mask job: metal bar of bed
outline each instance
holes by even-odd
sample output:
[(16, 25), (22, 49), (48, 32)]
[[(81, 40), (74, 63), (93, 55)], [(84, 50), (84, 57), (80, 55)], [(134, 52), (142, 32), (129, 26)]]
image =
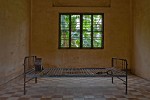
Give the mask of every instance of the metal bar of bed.
[[(24, 90), (24, 96), (26, 93), (26, 83), (33, 79), (35, 79), (35, 83), (37, 83), (37, 78), (42, 77), (46, 78), (49, 77), (111, 77), (112, 79), (112, 83), (114, 83), (114, 77), (116, 77), (122, 81), (124, 82), (125, 86), (125, 94), (127, 94), (127, 76), (127, 68), (128, 64), (126, 59), (112, 58), (112, 66), (107, 68), (44, 68), (43, 70), (42, 66), (37, 66), (41, 68), (39, 69), (37, 69), (36, 62), (35, 64), (37, 57), (35, 56), (28, 56), (24, 58)], [(41, 64), (41, 62), (39, 63), (38, 61), (38, 64)], [(121, 68), (118, 67), (122, 66), (121, 67)], [(124, 78), (126, 79), (121, 79)]]

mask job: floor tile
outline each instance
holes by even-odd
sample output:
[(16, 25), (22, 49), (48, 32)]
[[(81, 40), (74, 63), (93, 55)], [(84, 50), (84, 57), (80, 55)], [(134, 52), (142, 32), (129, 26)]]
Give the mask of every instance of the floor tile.
[(23, 94), (23, 80), (19, 80), (18, 82), (12, 83), (10, 85), (4, 86), (5, 88), (0, 87), (0, 100), (150, 100), (150, 81), (148, 81), (134, 75), (129, 75), (128, 78), (128, 95), (125, 94), (125, 86), (122, 81), (116, 78), (114, 78), (114, 84), (111, 83), (111, 78), (103, 77), (100, 78), (98, 77), (74, 78), (42, 78), (38, 79), (38, 83), (35, 83), (34, 80), (31, 81), (26, 84), (26, 95)]

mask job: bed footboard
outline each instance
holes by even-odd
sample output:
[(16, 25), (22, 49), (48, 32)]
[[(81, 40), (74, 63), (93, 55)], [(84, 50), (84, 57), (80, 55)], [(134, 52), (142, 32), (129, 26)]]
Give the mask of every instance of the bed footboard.
[[(118, 75), (116, 77), (122, 81), (124, 82), (126, 88), (125, 92), (127, 95), (127, 89), (128, 85), (127, 87), (128, 83), (128, 63), (126, 59), (114, 58), (116, 57), (112, 58), (112, 67), (114, 67), (116, 69), (120, 70), (120, 72), (122, 72), (125, 79), (124, 79)], [(113, 73), (114, 75), (116, 71), (113, 71)], [(112, 79), (112, 84), (114, 80), (113, 81), (113, 76)]]
[(35, 74), (36, 73), (42, 70), (41, 59), (42, 58), (38, 58), (35, 56), (28, 56), (24, 58), (24, 65), (23, 63), (24, 67), (24, 94), (26, 94), (26, 83), (33, 79), (35, 79), (35, 83), (37, 83), (37, 77), (36, 76), (32, 77), (28, 77), (28, 79), (26, 75), (30, 74), (31, 73)]

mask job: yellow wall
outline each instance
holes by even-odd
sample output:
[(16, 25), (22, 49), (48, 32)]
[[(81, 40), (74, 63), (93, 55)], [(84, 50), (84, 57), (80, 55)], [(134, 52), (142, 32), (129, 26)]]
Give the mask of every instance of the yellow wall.
[[(150, 53), (150, 38), (150, 27), (150, 11), (150, 0), (108, 0), (101, 2), (102, 1), (93, 0), (85, 2), (87, 0), (75, 0), (76, 4), (73, 4), (75, 6), (85, 6), (83, 7), (55, 7), (63, 4), (62, 0), (0, 0), (0, 48), (0, 84), (4, 83), (13, 78), (23, 73), (23, 58), (28, 55), (36, 55), (43, 58), (44, 61), (43, 64), (48, 67), (101, 67), (110, 66), (111, 62), (111, 57), (116, 57), (125, 58), (129, 61), (129, 66), (135, 74), (142, 77), (150, 80), (150, 59), (149, 61)], [(76, 12), (83, 13), (81, 12), (100, 13), (104, 13), (104, 49), (69, 49), (58, 49), (58, 31), (59, 20), (58, 16), (60, 12)], [(68, 6), (72, 4), (68, 4), (67, 0), (65, 0), (64, 5)], [(92, 3), (92, 7), (89, 7), (89, 2)], [(31, 11), (30, 6), (33, 6)], [(93, 4), (92, 2), (97, 2)], [(111, 1), (111, 3), (108, 2)], [(32, 2), (32, 4), (29, 3)], [(96, 7), (93, 6), (96, 5)]]
[(134, 47), (133, 52), (133, 70), (136, 75), (140, 76), (149, 80), (150, 80), (150, 0), (134, 0), (133, 5), (134, 3), (133, 9), (134, 7), (133, 11), (134, 19), (133, 17), (134, 21), (134, 33), (133, 37), (134, 35), (133, 44)]
[(24, 56), (28, 55), (28, 36), (30, 28), (29, 29), (30, 19), (29, 21), (30, 15), (30, 0), (0, 0), (0, 84), (4, 83), (13, 78), (17, 76), (22, 73), (23, 73), (23, 60)]
[[(30, 45), (31, 43), (31, 55), (36, 55), (43, 58), (44, 62), (43, 62), (45, 66), (48, 66), (53, 67), (51, 66), (60, 67), (101, 67), (110, 66), (111, 62), (111, 57), (115, 57), (126, 58), (129, 62), (129, 66), (130, 68), (131, 52), (131, 41), (132, 31), (131, 27), (132, 17), (130, 13), (131, 11), (130, 0), (111, 0), (111, 7), (52, 7), (53, 3), (52, 0), (32, 0), (32, 34), (30, 38), (31, 40)], [(105, 33), (104, 34), (104, 49), (98, 49), (94, 50), (88, 49), (70, 49), (66, 50), (60, 49), (58, 49), (58, 45), (59, 23), (58, 24), (59, 19), (58, 16), (60, 12), (81, 12), (100, 13), (104, 13), (104, 19), (105, 17), (104, 24), (105, 28), (104, 29)], [(79, 1), (86, 6), (86, 2), (83, 3), (82, 0), (77, 0)]]

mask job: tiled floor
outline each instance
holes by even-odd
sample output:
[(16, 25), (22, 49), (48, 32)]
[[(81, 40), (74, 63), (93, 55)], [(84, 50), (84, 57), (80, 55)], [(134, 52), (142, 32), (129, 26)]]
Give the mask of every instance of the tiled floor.
[(120, 79), (115, 78), (114, 83), (113, 85), (111, 82), (111, 78), (106, 78), (102, 77), (98, 78), (44, 78), (38, 79), (38, 83), (36, 84), (35, 85), (34, 80), (30, 81), (27, 85), (27, 94), (25, 95), (23, 95), (23, 80), (18, 81), (18, 82), (4, 88), (0, 88), (0, 100), (150, 100), (150, 81), (147, 81), (141, 78), (137, 77), (133, 75), (129, 75), (128, 82), (128, 95), (125, 95), (125, 86), (122, 81), (118, 80)]

